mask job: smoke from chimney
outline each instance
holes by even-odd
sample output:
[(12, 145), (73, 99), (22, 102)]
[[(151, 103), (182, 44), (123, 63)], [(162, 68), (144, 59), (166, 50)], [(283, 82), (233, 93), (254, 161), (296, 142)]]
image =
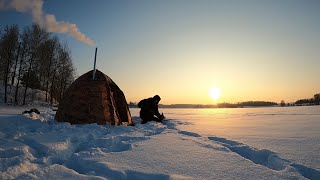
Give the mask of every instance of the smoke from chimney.
[(43, 11), (43, 0), (0, 0), (0, 10), (3, 10), (14, 9), (19, 12), (26, 13), (31, 13), (32, 17), (34, 23), (38, 24), (41, 28), (43, 28), (49, 32), (63, 33), (67, 33), (68, 34), (74, 38), (86, 44), (91, 46), (95, 46), (95, 43), (91, 39), (87, 37), (82, 33), (79, 30), (76, 24), (74, 24), (62, 21), (57, 21), (54, 15), (50, 14), (45, 14)]

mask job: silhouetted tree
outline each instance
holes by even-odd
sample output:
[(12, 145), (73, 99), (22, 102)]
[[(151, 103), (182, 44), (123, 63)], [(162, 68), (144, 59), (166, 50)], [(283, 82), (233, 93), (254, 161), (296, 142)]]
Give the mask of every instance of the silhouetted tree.
[(310, 99), (301, 99), (295, 102), (295, 104), (301, 105), (302, 104), (310, 104), (314, 103), (314, 99), (312, 98)]
[(23, 104), (26, 104), (26, 100), (27, 90), (29, 86), (29, 82), (30, 76), (31, 71), (33, 70), (37, 72), (39, 63), (39, 55), (41, 51), (40, 51), (39, 47), (43, 42), (47, 37), (48, 39), (48, 33), (46, 32), (38, 26), (37, 25), (33, 25), (30, 29), (28, 26), (26, 30), (29, 35), (29, 43), (28, 41), (29, 49), (29, 59), (27, 60), (28, 66), (27, 72), (26, 73), (25, 88), (23, 98)]
[(0, 54), (1, 60), (0, 69), (4, 87), (4, 102), (7, 103), (7, 95), (8, 81), (10, 77), (10, 73), (12, 66), (14, 63), (15, 54), (17, 53), (18, 45), (18, 43), (19, 29), (17, 25), (13, 25), (11, 26), (6, 26), (2, 34), (1, 33), (0, 44)]
[(274, 102), (262, 101), (248, 101), (246, 102), (242, 102), (238, 104), (240, 107), (247, 106), (273, 106), (278, 104)]
[(51, 77), (52, 73), (53, 65), (55, 62), (55, 56), (57, 51), (57, 47), (60, 45), (58, 40), (55, 36), (54, 38), (47, 40), (44, 46), (44, 50), (46, 53), (45, 52), (46, 58), (45, 56), (46, 61), (44, 69), (46, 73), (45, 74), (44, 78), (45, 82), (46, 100), (47, 102), (48, 100), (48, 93), (50, 82)]
[(319, 105), (320, 103), (320, 93), (316, 94), (314, 96), (314, 101), (316, 105)]
[(16, 79), (17, 77), (17, 80), (14, 99), (15, 104), (18, 104), (18, 95), (20, 84), (21, 77), (23, 70), (25, 66), (25, 58), (28, 52), (28, 45), (27, 47), (28, 41), (28, 32), (26, 31), (25, 30), (21, 36), (20, 54), (20, 56), (17, 56), (20, 58), (19, 63), (18, 73)]
[(75, 71), (71, 60), (70, 51), (66, 45), (63, 50), (63, 52), (60, 60), (61, 60), (62, 67), (60, 70), (60, 91), (60, 95), (59, 100), (60, 102), (62, 98), (67, 87), (72, 83), (74, 75), (74, 71)]
[(20, 52), (21, 43), (19, 43), (18, 48), (15, 59), (15, 61), (12, 73), (11, 81), (11, 85), (14, 85), (14, 81), (16, 77), (16, 71), (18, 64), (18, 63)]
[(75, 69), (72, 60), (70, 51), (67, 45), (61, 45), (58, 38), (40, 28), (38, 25), (34, 25), (25, 27), (21, 35), (19, 33), (19, 27), (15, 25), (13, 26), (7, 26), (2, 31), (0, 28), (0, 80), (2, 80), (5, 87), (5, 102), (7, 102), (7, 88), (9, 80), (11, 80), (11, 84), (16, 86), (14, 94), (14, 100), (15, 104), (19, 104), (20, 95), (19, 90), (21, 85), (24, 85), (22, 100), (24, 105), (26, 102), (26, 97), (28, 93), (28, 88), (37, 89), (46, 91), (46, 101), (48, 101), (50, 96), (50, 102), (52, 103), (53, 99), (60, 100), (68, 86), (72, 83), (74, 79)]
[(284, 100), (282, 100), (280, 104), (283, 108), (286, 104)]
[(138, 103), (132, 102), (130, 101), (128, 105), (130, 108), (134, 108), (138, 107), (137, 104)]
[[(30, 74), (26, 73), (21, 77), (21, 84), (28, 87), (28, 88), (35, 89), (40, 89), (40, 81), (36, 73), (32, 70), (28, 73)], [(26, 83), (27, 81), (28, 83), (28, 84)]]

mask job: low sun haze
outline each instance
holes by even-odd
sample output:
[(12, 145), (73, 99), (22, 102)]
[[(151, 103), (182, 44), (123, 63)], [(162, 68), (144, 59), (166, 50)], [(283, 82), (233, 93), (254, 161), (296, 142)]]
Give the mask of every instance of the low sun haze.
[[(320, 59), (320, 2), (315, 0), (305, 1), (289, 0), (279, 1), (275, 0), (265, 1), (217, 1), (211, 0), (195, 1), (191, 0), (179, 1), (164, 0), (160, 1), (139, 0), (135, 1), (107, 1), (103, 0), (89, 1), (70, 0), (66, 1), (43, 0), (43, 12), (47, 14), (53, 14), (57, 20), (76, 24), (80, 32), (93, 42), (91, 47), (66, 34), (57, 34), (71, 49), (72, 57), (77, 69), (77, 75), (82, 75), (93, 68), (94, 48), (98, 46), (97, 68), (112, 78), (125, 94), (127, 101), (137, 102), (144, 98), (158, 94), (162, 97), (161, 104), (179, 104), (183, 103), (198, 104), (209, 104), (221, 102), (237, 102), (250, 100), (281, 101), (292, 102), (302, 98), (309, 98), (320, 91), (319, 75)], [(1, 8), (2, 0), (0, 0), (0, 28), (13, 24), (18, 24), (21, 28), (34, 22), (31, 13), (18, 12), (12, 9)]]

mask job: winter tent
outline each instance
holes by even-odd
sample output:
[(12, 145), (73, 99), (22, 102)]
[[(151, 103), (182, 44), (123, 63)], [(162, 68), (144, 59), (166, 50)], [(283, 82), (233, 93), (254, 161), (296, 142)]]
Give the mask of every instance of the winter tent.
[(106, 124), (119, 125), (124, 124), (131, 125), (132, 121), (131, 116), (125, 97), (123, 93), (118, 86), (114, 83), (112, 79), (98, 70), (96, 70), (95, 77), (93, 81), (93, 71), (90, 71), (76, 79), (66, 91), (61, 102), (60, 102), (58, 110), (56, 114), (55, 119), (60, 122), (68, 122), (72, 124), (77, 124), (96, 123), (102, 125)]

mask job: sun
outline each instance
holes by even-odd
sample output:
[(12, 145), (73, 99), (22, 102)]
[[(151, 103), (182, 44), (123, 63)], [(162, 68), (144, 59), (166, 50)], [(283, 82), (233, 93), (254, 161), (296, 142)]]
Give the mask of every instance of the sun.
[(220, 99), (218, 98), (221, 96), (221, 92), (220, 88), (216, 87), (212, 87), (210, 90), (210, 97), (214, 100)]

